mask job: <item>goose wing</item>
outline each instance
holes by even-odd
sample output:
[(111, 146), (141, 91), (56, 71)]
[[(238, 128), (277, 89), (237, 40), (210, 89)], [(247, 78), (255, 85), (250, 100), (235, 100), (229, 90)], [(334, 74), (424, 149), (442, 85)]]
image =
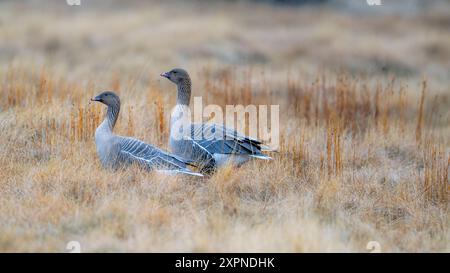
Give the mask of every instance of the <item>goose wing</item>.
[(187, 137), (186, 138), (187, 142), (189, 146), (191, 153), (190, 155), (192, 159), (196, 162), (198, 167), (203, 171), (208, 172), (214, 169), (214, 168), (216, 164), (213, 154), (197, 142), (191, 138)]
[(165, 170), (174, 171), (196, 175), (199, 174), (190, 170), (185, 166), (190, 163), (190, 162), (174, 155), (170, 154), (140, 140), (128, 137), (120, 137), (119, 143), (120, 147), (119, 157), (123, 161), (130, 163), (136, 163), (149, 169)]
[(240, 134), (236, 131), (225, 127), (223, 125), (211, 123), (195, 123), (191, 125), (191, 133), (193, 140), (210, 153), (212, 154), (216, 153), (221, 154), (233, 154), (261, 156), (266, 156), (261, 151), (262, 143), (258, 140)]

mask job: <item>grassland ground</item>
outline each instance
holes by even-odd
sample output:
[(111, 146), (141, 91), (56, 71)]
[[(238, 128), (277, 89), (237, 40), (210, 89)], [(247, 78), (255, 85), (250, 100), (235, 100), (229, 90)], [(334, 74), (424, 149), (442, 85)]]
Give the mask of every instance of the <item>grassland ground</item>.
[[(382, 251), (450, 251), (449, 187), (450, 143), (449, 44), (448, 7), (411, 15), (383, 15), (367, 17), (315, 7), (274, 7), (270, 5), (220, 2), (207, 7), (193, 3), (169, 1), (140, 4), (126, 6), (114, 1), (109, 5), (96, 1), (77, 10), (55, 4), (39, 5), (32, 1), (21, 3), (3, 0), (0, 4), (0, 82), (0, 252), (37, 251), (63, 252), (69, 241), (77, 240), (85, 252), (118, 251), (234, 251), (303, 252), (314, 251), (365, 252), (368, 241), (379, 241)], [(95, 151), (94, 131), (103, 118), (104, 108), (88, 100), (102, 90), (115, 90), (124, 102), (115, 133), (136, 137), (162, 147), (167, 147), (170, 109), (175, 102), (175, 87), (159, 77), (159, 73), (178, 66), (188, 68), (193, 79), (193, 96), (202, 96), (204, 104), (280, 105), (280, 145), (271, 162), (255, 160), (239, 168), (225, 167), (210, 177), (166, 176), (133, 168), (112, 172), (101, 167)], [(15, 20), (19, 23), (4, 27), (7, 22)]]

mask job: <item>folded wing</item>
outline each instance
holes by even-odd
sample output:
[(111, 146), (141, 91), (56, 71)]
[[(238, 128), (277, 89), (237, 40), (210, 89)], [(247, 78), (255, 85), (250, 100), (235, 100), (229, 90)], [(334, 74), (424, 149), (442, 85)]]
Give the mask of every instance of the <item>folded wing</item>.
[(190, 170), (186, 167), (190, 162), (181, 158), (163, 151), (151, 145), (130, 137), (121, 137), (119, 141), (120, 146), (119, 159), (124, 162), (137, 164), (148, 169), (152, 169), (172, 171), (185, 173), (193, 175), (201, 175)]
[(255, 139), (243, 135), (234, 130), (225, 127), (219, 124), (209, 123), (195, 123), (191, 125), (191, 136), (195, 142), (212, 154), (229, 154), (246, 155), (262, 157), (268, 157), (262, 153), (262, 143)]

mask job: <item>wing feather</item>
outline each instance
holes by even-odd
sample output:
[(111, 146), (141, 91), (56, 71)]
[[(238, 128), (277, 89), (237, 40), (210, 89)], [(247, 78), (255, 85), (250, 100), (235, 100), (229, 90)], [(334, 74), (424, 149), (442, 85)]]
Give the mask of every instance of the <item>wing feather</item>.
[(119, 142), (120, 144), (120, 149), (119, 156), (121, 160), (130, 163), (136, 163), (149, 169), (172, 170), (186, 173), (195, 174), (185, 166), (189, 163), (188, 162), (176, 156), (172, 155), (157, 148), (151, 145), (136, 139), (127, 137), (121, 137)]
[(238, 133), (237, 131), (224, 127), (223, 125), (211, 123), (201, 123), (203, 124), (194, 123), (191, 127), (191, 132), (193, 140), (212, 154), (216, 153), (221, 154), (259, 155), (263, 155), (261, 151), (261, 146), (262, 142)]

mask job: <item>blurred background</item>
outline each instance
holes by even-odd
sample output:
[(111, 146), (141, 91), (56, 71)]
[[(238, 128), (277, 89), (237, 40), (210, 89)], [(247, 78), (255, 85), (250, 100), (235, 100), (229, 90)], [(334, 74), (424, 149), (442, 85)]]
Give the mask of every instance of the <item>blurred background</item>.
[(177, 1), (171, 0), (157, 1), (125, 1), (81, 0), (81, 6), (69, 6), (65, 0), (25, 1), (0, 1), (0, 63), (3, 68), (11, 66), (43, 66), (50, 67), (76, 81), (94, 78), (102, 86), (102, 77), (109, 78), (112, 72), (125, 77), (147, 77), (174, 67), (200, 69), (206, 66), (260, 67), (272, 78), (286, 79), (286, 71), (294, 71), (305, 77), (313, 76), (319, 71), (345, 71), (349, 73), (373, 77), (393, 74), (406, 80), (427, 78), (433, 80), (433, 86), (442, 91), (448, 91), (447, 84), (450, 77), (450, 0), (415, 1), (411, 0), (381, 0), (382, 6), (369, 6), (365, 0), (319, 0), (205, 1), (199, 0)]
[[(431, 252), (450, 251), (450, 175), (450, 0), (381, 0), (381, 6), (369, 6), (366, 0), (268, 1), (157, 0), (153, 1), (81, 0), (81, 6), (69, 6), (65, 0), (0, 1), (0, 251), (64, 251), (68, 241), (79, 240), (83, 251), (227, 251), (270, 252), (367, 251), (367, 242), (377, 240), (384, 251)], [(238, 169), (226, 168), (203, 180), (160, 176), (131, 169), (115, 172), (101, 168), (93, 139), (94, 133), (104, 114), (105, 106), (90, 102), (89, 98), (104, 90), (115, 90), (122, 99), (121, 114), (114, 133), (133, 136), (163, 148), (167, 147), (170, 111), (175, 103), (175, 86), (158, 75), (175, 67), (187, 68), (193, 80), (193, 96), (202, 96), (204, 105), (279, 105), (280, 148), (271, 162), (253, 161)]]

